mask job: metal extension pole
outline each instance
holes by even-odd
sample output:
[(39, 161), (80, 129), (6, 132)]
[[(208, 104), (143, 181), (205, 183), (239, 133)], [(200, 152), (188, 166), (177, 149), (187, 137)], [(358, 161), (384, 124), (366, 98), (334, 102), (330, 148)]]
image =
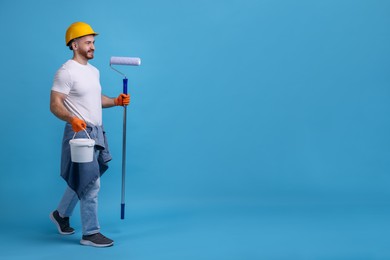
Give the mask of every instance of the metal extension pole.
[[(124, 106), (123, 123), (123, 131), (122, 152), (122, 182), (121, 203), (121, 219), (124, 219), (125, 215), (125, 185), (126, 165), (126, 135), (127, 115), (127, 106)], [(128, 79), (124, 77), (123, 82), (123, 93), (125, 94), (129, 93), (127, 91), (127, 87)]]

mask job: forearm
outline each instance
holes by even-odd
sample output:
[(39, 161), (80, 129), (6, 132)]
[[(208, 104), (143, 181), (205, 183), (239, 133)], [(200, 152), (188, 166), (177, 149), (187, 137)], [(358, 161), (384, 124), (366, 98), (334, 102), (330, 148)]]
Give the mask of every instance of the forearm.
[(102, 95), (102, 108), (109, 108), (117, 105), (115, 103), (115, 98), (111, 98), (104, 95)]
[(71, 122), (71, 121), (74, 116), (64, 105), (64, 101), (66, 97), (65, 95), (57, 92), (52, 91), (50, 99), (50, 111), (58, 118), (62, 120), (67, 122)]
[(73, 117), (74, 117), (69, 111), (65, 109), (65, 111), (62, 107), (56, 106), (51, 106), (51, 112), (58, 118), (64, 121), (69, 122), (70, 122)]

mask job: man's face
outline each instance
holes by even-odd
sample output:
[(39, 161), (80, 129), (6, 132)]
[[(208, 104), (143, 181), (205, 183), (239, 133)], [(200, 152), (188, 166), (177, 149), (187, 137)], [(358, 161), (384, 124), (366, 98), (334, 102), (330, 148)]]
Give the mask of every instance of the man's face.
[(89, 60), (94, 58), (94, 49), (95, 51), (94, 42), (95, 44), (94, 36), (92, 35), (88, 35), (82, 37), (77, 40), (77, 48), (76, 50), (80, 55)]

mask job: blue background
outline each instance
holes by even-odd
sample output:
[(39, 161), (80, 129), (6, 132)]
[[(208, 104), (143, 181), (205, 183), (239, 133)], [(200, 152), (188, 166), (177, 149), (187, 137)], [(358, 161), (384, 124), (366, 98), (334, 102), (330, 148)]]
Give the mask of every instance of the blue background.
[[(377, 0), (289, 1), (285, 0), (109, 1), (52, 1), (0, 0), (1, 46), (0, 51), (1, 97), (0, 222), (0, 258), (13, 259), (84, 259), (88, 257), (118, 259), (389, 259), (388, 235), (390, 231), (389, 183), (390, 127), (389, 113), (390, 2)], [(132, 101), (128, 114), (126, 220), (119, 220), (121, 173), (122, 108), (104, 109), (104, 121), (114, 159), (107, 174), (103, 177), (100, 198), (100, 217), (103, 233), (115, 240), (116, 246), (103, 250), (79, 246), (80, 228), (79, 214), (75, 212), (72, 222), (78, 232), (72, 237), (59, 237), (47, 216), (56, 206), (66, 185), (59, 176), (60, 151), (63, 123), (49, 112), (50, 88), (56, 71), (73, 53), (64, 46), (64, 35), (68, 26), (75, 21), (86, 21), (97, 31), (95, 59), (90, 62), (100, 70), (103, 93), (116, 97), (121, 91), (122, 77), (108, 67), (110, 56), (137, 56), (143, 58), (141, 67), (117, 67), (128, 75)]]

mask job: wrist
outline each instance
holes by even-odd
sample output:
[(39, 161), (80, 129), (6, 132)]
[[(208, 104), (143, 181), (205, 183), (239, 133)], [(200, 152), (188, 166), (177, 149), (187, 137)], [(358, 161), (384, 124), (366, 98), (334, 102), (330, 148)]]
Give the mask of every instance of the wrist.
[(74, 120), (78, 119), (77, 118), (76, 116), (70, 115), (69, 115), (66, 121), (71, 124), (73, 124)]

